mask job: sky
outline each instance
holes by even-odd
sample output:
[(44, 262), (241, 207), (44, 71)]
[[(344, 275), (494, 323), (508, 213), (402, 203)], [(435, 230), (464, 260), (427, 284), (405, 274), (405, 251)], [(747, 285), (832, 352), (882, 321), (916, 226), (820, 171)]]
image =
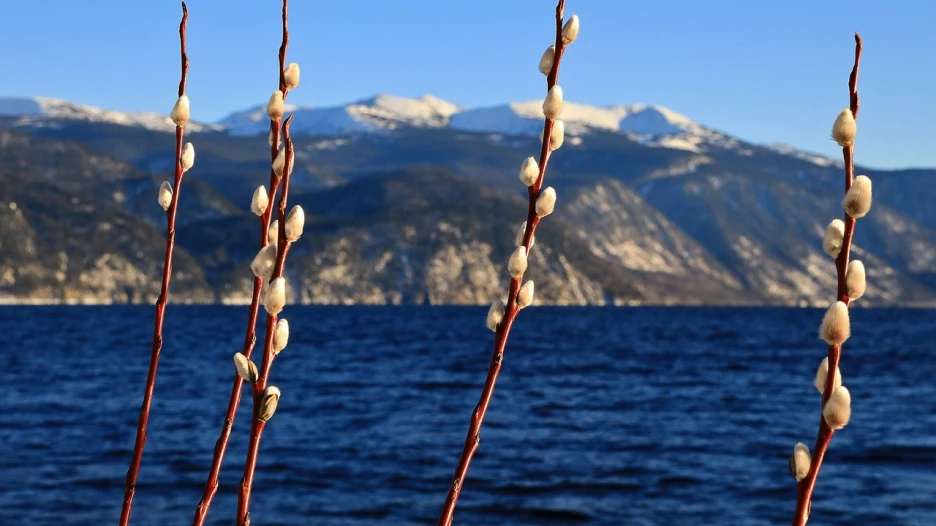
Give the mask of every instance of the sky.
[[(751, 142), (784, 144), (838, 158), (841, 150), (829, 139), (833, 118), (848, 104), (847, 79), (853, 61), (854, 31), (859, 31), (865, 43), (859, 86), (862, 101), (855, 152), (857, 164), (877, 168), (936, 167), (934, 140), (936, 55), (936, 2), (905, 0), (884, 3), (870, 0), (787, 0), (780, 2), (733, 0), (642, 2), (626, 0), (567, 0), (566, 13), (581, 16), (581, 34), (565, 55), (560, 80), (567, 101), (596, 105), (643, 103), (664, 105), (701, 123)], [(542, 98), (545, 84), (537, 69), (538, 59), (554, 37), (554, 0), (344, 0), (338, 1), (292, 0), (290, 7), (291, 40), (287, 59), (302, 65), (302, 84), (289, 98), (298, 105), (332, 106), (383, 93), (414, 98), (428, 93), (469, 108)], [(122, 111), (170, 111), (179, 75), (178, 34), (180, 4), (170, 0), (95, 0), (33, 0), (0, 4), (0, 96), (46, 96)], [(280, 0), (189, 0), (188, 49), (191, 65), (188, 88), (194, 120), (209, 122), (265, 101), (276, 86), (281, 4)]]

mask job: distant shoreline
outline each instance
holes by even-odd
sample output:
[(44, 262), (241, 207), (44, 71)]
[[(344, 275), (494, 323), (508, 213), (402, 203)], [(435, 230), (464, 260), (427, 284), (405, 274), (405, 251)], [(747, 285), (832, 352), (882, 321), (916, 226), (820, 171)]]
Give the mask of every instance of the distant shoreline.
[[(772, 308), (805, 309), (825, 309), (826, 305), (811, 305), (748, 303), (719, 303), (697, 304), (633, 302), (628, 304), (580, 304), (546, 303), (535, 305), (533, 307), (609, 308), (638, 308), (642, 307), (657, 308)], [(120, 302), (61, 300), (41, 300), (25, 298), (0, 298), (0, 308), (19, 306), (111, 306), (115, 307), (128, 306), (152, 306), (153, 303), (134, 303)], [(386, 303), (356, 303), (334, 302), (332, 303), (300, 303), (295, 306), (345, 307), (487, 307), (487, 304), (443, 304), (409, 303), (394, 304)], [(936, 303), (924, 303), (864, 304), (854, 306), (861, 309), (936, 309)], [(244, 307), (249, 306), (249, 302), (230, 301), (218, 302), (184, 301), (174, 302), (170, 300), (170, 305), (185, 306), (217, 306)]]

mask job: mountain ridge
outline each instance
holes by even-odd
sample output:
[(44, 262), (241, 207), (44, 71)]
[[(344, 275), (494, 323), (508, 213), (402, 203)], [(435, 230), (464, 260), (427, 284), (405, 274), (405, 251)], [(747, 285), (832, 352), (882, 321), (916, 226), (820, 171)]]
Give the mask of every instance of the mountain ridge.
[[(342, 104), (322, 107), (287, 104), (286, 111), (296, 114), (292, 130), (295, 135), (344, 136), (359, 134), (387, 134), (403, 128), (445, 129), (512, 136), (538, 136), (542, 128), (542, 100), (519, 101), (469, 108), (429, 95), (411, 99), (383, 93)], [(623, 134), (647, 146), (686, 150), (701, 153), (710, 148), (739, 148), (744, 142), (663, 106), (640, 103), (599, 106), (567, 101), (563, 110), (566, 134), (573, 142), (596, 132)], [(0, 117), (13, 118), (12, 127), (61, 126), (61, 121), (77, 121), (139, 127), (155, 131), (172, 131), (173, 125), (167, 116), (152, 112), (121, 112), (44, 97), (0, 97)], [(242, 110), (234, 111), (214, 122), (191, 121), (186, 130), (195, 133), (217, 132), (237, 136), (265, 135), (269, 130), (264, 103)], [(814, 154), (778, 146), (776, 151), (821, 164), (830, 164), (835, 161)]]
[[(533, 256), (544, 258), (531, 268), (540, 302), (567, 304), (749, 304), (823, 306), (834, 296), (835, 266), (821, 248), (822, 233), (830, 218), (841, 216), (842, 169), (839, 162), (785, 146), (752, 144), (651, 106), (595, 108), (568, 103), (568, 138), (551, 160), (546, 182), (560, 195), (556, 211), (543, 225)], [(311, 114), (300, 115), (310, 134), (295, 134), (296, 158), (290, 202), (305, 206), (308, 220), (304, 242), (296, 245), (290, 277), (297, 285), (295, 300), (310, 303), (486, 303), (502, 294), (504, 267), (516, 229), (526, 212), (526, 192), (516, 178), (521, 160), (539, 151), (540, 101), (502, 105), (488, 111), (513, 134), (469, 129), (473, 111), (434, 98), (406, 99), (378, 95), (335, 110), (350, 128), (338, 134), (322, 134)], [(52, 105), (49, 115), (0, 115), (0, 210), (9, 221), (0, 225), (0, 302), (42, 301), (151, 302), (149, 252), (159, 247), (163, 215), (154, 198), (159, 182), (170, 177), (174, 136), (161, 125), (135, 124), (122, 118), (110, 123), (98, 113)], [(191, 287), (175, 296), (181, 301), (236, 303), (247, 301), (252, 281), (246, 264), (255, 254), (256, 220), (246, 209), (254, 188), (269, 178), (269, 149), (265, 135), (236, 135), (215, 127), (190, 134), (199, 151), (197, 165), (186, 177), (177, 241)], [(936, 170), (864, 170), (874, 181), (876, 205), (856, 230), (855, 253), (868, 267), (869, 289), (862, 305), (936, 305), (936, 211), (929, 205), (936, 197)], [(82, 243), (75, 232), (96, 232), (93, 243)], [(634, 130), (673, 132), (654, 134), (619, 129), (629, 117)], [(266, 127), (266, 117), (259, 107), (252, 119)], [(392, 124), (378, 133), (353, 131)]]

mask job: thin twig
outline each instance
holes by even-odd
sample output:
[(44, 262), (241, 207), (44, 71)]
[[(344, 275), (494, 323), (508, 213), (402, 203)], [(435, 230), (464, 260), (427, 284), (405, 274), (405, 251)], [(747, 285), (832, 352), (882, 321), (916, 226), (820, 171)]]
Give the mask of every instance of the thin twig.
[[(480, 431), (492, 397), (496, 381), (502, 365), (504, 350), (512, 324), (519, 311), (516, 300), (523, 279), (523, 275), (511, 279), (504, 316), (495, 333), (494, 348), (492, 357), (478, 404), (472, 413), (469, 428), (460, 458), (438, 522), (438, 526), (447, 526), (452, 523), (455, 507), (465, 480), (470, 463), (480, 443)], [(525, 234), (521, 243), (529, 253), (533, 236), (540, 220), (536, 213), (536, 200), (539, 195), (551, 153), (550, 144), (554, 121), (550, 119), (545, 120), (539, 163), (539, 172), (536, 182), (528, 188), (529, 203)], [(565, 50), (562, 35), (565, 0), (559, 0), (555, 12), (556, 29), (555, 52), (552, 68), (547, 76), (547, 91), (557, 83), (561, 60)]]
[[(206, 520), (208, 511), (218, 489), (220, 471), (236, 415), (241, 399), (243, 379), (235, 373), (231, 392), (221, 432), (216, 442), (211, 465), (202, 497), (196, 508), (192, 526), (203, 526)], [(262, 277), (255, 277), (242, 354), (249, 359), (256, 344), (256, 326), (263, 283)], [(260, 217), (260, 249), (266, 245), (269, 228), (276, 196), (280, 183), (280, 179), (271, 167), (270, 173), (270, 181), (269, 202), (266, 210)], [(286, 51), (288, 46), (288, 31), (287, 27), (288, 17), (287, 6), (288, 0), (284, 0), (282, 12), (282, 40), (278, 56), (280, 73), (279, 78), (279, 90), (283, 93), (284, 101), (288, 93), (284, 77)], [(282, 125), (282, 119), (277, 119), (270, 122), (271, 146), (271, 166), (279, 151), (280, 129)], [(283, 228), (282, 220), (279, 228)]]
[[(147, 436), (147, 427), (155, 383), (159, 359), (163, 343), (162, 330), (170, 285), (175, 234), (175, 221), (183, 174), (181, 160), (183, 144), (183, 126), (176, 126), (176, 138), (175, 169), (172, 199), (167, 210), (167, 229), (166, 246), (160, 294), (156, 302), (156, 311), (150, 361), (148, 370), (145, 390), (137, 426), (137, 430), (131, 462), (127, 473), (120, 522), (120, 526), (126, 526), (129, 522), (133, 499), (135, 495), (136, 486)], [(185, 86), (189, 63), (186, 52), (186, 30), (188, 14), (186, 4), (181, 2), (183, 13), (179, 28), (181, 52), (181, 77), (177, 96), (182, 97), (185, 93)]]
[[(253, 416), (244, 473), (240, 483), (238, 499), (236, 526), (249, 526), (249, 506), (261, 438), (267, 422), (259, 418), (262, 396), (267, 386), (270, 371), (275, 355), (273, 351), (273, 341), (278, 315), (268, 314), (266, 322), (262, 364), (259, 369), (259, 376), (252, 386), (253, 404)], [(292, 119), (290, 115), (283, 124), (283, 134), (285, 146), (285, 162), (282, 180), (282, 190), (278, 210), (278, 239), (276, 263), (270, 280), (272, 281), (282, 276), (286, 257), (291, 247), (291, 243), (286, 237), (286, 212), (291, 166), (294, 149), (289, 130)]]
[[(834, 433), (820, 413), (817, 439), (808, 474), (798, 485), (797, 504), (793, 526), (806, 526), (811, 508), (811, 499), (822, 463)], [(850, 301), (846, 287), (846, 272), (849, 264), (850, 250), (856, 221), (846, 213), (843, 242), (841, 250), (835, 261), (837, 274), (837, 300), (849, 305)], [(855, 32), (855, 52), (854, 65), (848, 82), (851, 114), (856, 118), (859, 110), (860, 101), (857, 90), (857, 84), (862, 45), (861, 37)], [(830, 398), (835, 388), (835, 374), (839, 367), (842, 345), (831, 345), (828, 349), (828, 373), (822, 398), (823, 407)], [(842, 148), (845, 167), (845, 191), (847, 192), (854, 180), (854, 146), (846, 146)]]

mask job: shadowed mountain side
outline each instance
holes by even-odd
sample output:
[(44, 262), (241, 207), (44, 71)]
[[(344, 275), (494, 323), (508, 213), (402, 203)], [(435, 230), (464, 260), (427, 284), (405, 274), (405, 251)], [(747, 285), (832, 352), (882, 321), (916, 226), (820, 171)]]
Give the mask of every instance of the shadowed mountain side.
[[(41, 180), (7, 174), (0, 168), (0, 301), (9, 302), (152, 303), (158, 295), (165, 247), (164, 232), (141, 219), (127, 214), (116, 208), (66, 192)], [(200, 265), (182, 250), (176, 250), (171, 297), (176, 302), (206, 302), (214, 299)]]
[[(41, 181), (69, 194), (115, 208), (144, 219), (161, 228), (165, 226), (165, 213), (154, 201), (161, 181), (173, 179), (174, 141), (160, 154), (166, 159), (165, 170), (152, 173), (135, 168), (116, 158), (100, 154), (92, 149), (67, 140), (42, 138), (0, 130), (0, 171), (16, 175), (33, 182)], [(200, 177), (186, 175), (176, 224), (181, 227), (195, 221), (242, 214), (241, 210), (221, 195)], [(198, 154), (193, 174), (198, 170), (202, 159)]]

